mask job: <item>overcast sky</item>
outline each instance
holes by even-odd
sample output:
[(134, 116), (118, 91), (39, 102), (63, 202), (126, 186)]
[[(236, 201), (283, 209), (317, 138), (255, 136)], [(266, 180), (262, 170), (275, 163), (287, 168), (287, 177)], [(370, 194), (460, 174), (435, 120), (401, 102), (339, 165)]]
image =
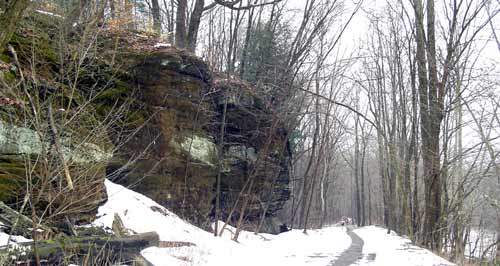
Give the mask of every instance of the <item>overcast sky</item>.
[[(344, 20), (347, 20), (353, 9), (359, 1), (363, 1), (362, 8), (356, 15), (348, 27), (342, 39), (342, 47), (346, 49), (355, 49), (359, 47), (359, 41), (365, 39), (368, 32), (368, 27), (369, 23), (368, 18), (368, 14), (372, 14), (376, 12), (381, 12), (386, 5), (387, 2), (402, 1), (410, 3), (410, 0), (343, 0), (346, 5), (344, 15), (345, 16)], [(496, 44), (492, 41), (486, 45), (485, 49), (482, 54), (486, 58), (495, 62), (500, 63), (500, 52)], [(287, 0), (287, 6), (291, 9), (298, 9), (303, 10), (307, 0)], [(436, 0), (436, 15), (438, 19), (443, 16), (443, 9), (439, 6), (446, 1), (444, 0)], [(484, 30), (482, 35), (477, 38), (486, 39), (491, 38), (492, 30), (490, 26), (487, 26)], [(500, 36), (500, 15), (493, 20), (493, 24), (497, 31), (497, 35)]]

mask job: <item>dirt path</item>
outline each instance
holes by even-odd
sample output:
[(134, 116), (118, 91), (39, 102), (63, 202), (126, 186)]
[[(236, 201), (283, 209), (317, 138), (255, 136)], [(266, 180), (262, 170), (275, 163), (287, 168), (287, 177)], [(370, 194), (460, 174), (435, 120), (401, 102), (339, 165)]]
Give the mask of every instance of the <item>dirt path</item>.
[(331, 262), (328, 266), (348, 266), (354, 263), (363, 257), (362, 252), (362, 248), (364, 244), (363, 240), (356, 234), (352, 231), (352, 227), (348, 226), (347, 229), (347, 233), (351, 238), (352, 241), (350, 247), (341, 254), (336, 260)]

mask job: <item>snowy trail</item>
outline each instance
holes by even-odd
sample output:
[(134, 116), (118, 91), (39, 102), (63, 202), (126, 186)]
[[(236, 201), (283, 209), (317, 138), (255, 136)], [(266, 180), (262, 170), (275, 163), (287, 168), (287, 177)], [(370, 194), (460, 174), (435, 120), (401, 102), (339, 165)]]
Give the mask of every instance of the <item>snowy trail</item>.
[(353, 232), (352, 228), (349, 226), (347, 226), (347, 233), (351, 239), (351, 243), (350, 247), (341, 254), (339, 258), (331, 262), (329, 265), (334, 266), (347, 266), (352, 265), (363, 257), (363, 253), (362, 253), (364, 242), (357, 234)]
[(239, 266), (272, 265), (301, 266), (348, 266), (352, 265), (365, 266), (390, 266), (394, 265), (417, 266), (454, 265), (439, 257), (427, 250), (413, 246), (408, 239), (392, 234), (386, 234), (387, 230), (380, 227), (370, 226), (355, 229), (336, 226), (332, 226), (321, 229), (309, 230), (306, 235), (300, 230), (294, 230), (277, 235), (260, 234), (256, 235), (252, 232), (242, 231), (238, 239), (238, 243), (231, 240), (235, 230), (230, 225), (226, 229), (222, 237), (216, 237), (212, 234), (182, 220), (176, 215), (145, 196), (106, 180), (108, 200), (99, 210), (99, 219), (95, 220), (94, 225), (111, 229), (115, 215), (119, 215), (125, 227), (134, 233), (157, 232), (161, 241), (175, 241), (192, 242), (194, 246), (174, 248), (151, 247), (144, 250), (140, 253), (154, 266), (227, 266), (234, 265), (237, 261)]
[(353, 230), (364, 242), (363, 249), (362, 247), (363, 258), (352, 265), (365, 266), (383, 266), (394, 265), (417, 266), (457, 266), (454, 264), (449, 262), (426, 249), (413, 245), (409, 239), (399, 236), (392, 231), (387, 235), (387, 229), (375, 226), (368, 226), (359, 228)]
[[(176, 215), (145, 196), (106, 180), (108, 200), (99, 210), (98, 218), (93, 225), (111, 230), (115, 216), (118, 215), (127, 229), (132, 233), (157, 232), (161, 241), (178, 241), (194, 243), (192, 246), (172, 247), (150, 247), (141, 251), (144, 258), (153, 266), (233, 266), (236, 261), (239, 266), (272, 265), (301, 266), (400, 266), (455, 266), (425, 249), (412, 245), (411, 241), (392, 232), (388, 235), (386, 229), (375, 226), (368, 226), (359, 228), (332, 226), (320, 229), (310, 230), (305, 234), (300, 230), (293, 230), (278, 235), (256, 234), (243, 230), (237, 242), (231, 240), (236, 229), (228, 225), (222, 237), (215, 237), (210, 233), (184, 221)], [(2, 232), (0, 226), (0, 245), (6, 245), (8, 235)], [(14, 238), (13, 242), (23, 242), (25, 238)]]

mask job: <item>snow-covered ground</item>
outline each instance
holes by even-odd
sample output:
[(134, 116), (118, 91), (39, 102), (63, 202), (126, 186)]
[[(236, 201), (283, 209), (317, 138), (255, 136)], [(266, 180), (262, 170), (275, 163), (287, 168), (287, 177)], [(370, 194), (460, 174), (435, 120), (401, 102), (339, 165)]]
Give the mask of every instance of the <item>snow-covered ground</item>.
[[(157, 266), (190, 265), (234, 265), (235, 261), (239, 265), (284, 265), (288, 266), (303, 265), (328, 265), (350, 246), (351, 240), (345, 231), (345, 227), (331, 227), (318, 230), (309, 230), (307, 235), (303, 234), (301, 230), (295, 230), (277, 235), (260, 234), (256, 235), (251, 232), (242, 232), (239, 238), (239, 243), (229, 240), (235, 228), (229, 228), (222, 238), (214, 237), (212, 234), (183, 221), (179, 217), (143, 195), (130, 190), (106, 180), (109, 201), (99, 209), (100, 218), (94, 223), (100, 226), (111, 227), (115, 212), (120, 216), (126, 228), (138, 233), (156, 231), (162, 241), (181, 241), (193, 243), (197, 246), (174, 248), (164, 248), (152, 247), (142, 251), (143, 256)], [(409, 240), (395, 235), (387, 235), (385, 229), (371, 226), (354, 230), (364, 240), (363, 259), (356, 265), (423, 265), (453, 265), (429, 251), (411, 245)]]
[(12, 235), (12, 236), (1, 231), (3, 225), (4, 224), (0, 223), (0, 246), (4, 246), (8, 245), (12, 248), (14, 248), (18, 247), (17, 243), (30, 242), (33, 240), (29, 239), (28, 239), (21, 236), (16, 236)]
[(217, 237), (182, 220), (177, 216), (145, 196), (106, 180), (108, 202), (99, 209), (99, 217), (93, 224), (111, 228), (115, 212), (119, 215), (125, 227), (136, 233), (155, 231), (159, 234), (161, 241), (180, 241), (193, 243), (197, 246), (173, 248), (164, 248), (152, 247), (142, 251), (143, 256), (156, 266), (195, 265), (215, 265), (220, 266), (237, 264), (242, 265), (285, 265), (289, 266), (302, 265), (326, 265), (333, 260), (349, 247), (351, 240), (342, 227), (332, 227), (320, 230), (309, 230), (307, 236), (299, 230), (294, 230), (278, 235), (258, 234), (243, 231), (238, 238), (238, 244), (230, 239), (233, 228), (229, 227), (223, 237)]
[[(346, 228), (341, 226), (334, 226), (318, 230), (309, 230), (307, 235), (300, 230), (294, 230), (277, 235), (259, 234), (243, 231), (236, 242), (230, 239), (235, 228), (227, 227), (222, 237), (215, 237), (210, 233), (185, 222), (176, 215), (145, 196), (106, 180), (106, 186), (108, 194), (108, 201), (99, 208), (98, 218), (94, 224), (111, 230), (115, 214), (119, 215), (125, 227), (133, 233), (157, 232), (161, 241), (179, 241), (192, 243), (195, 245), (171, 248), (163, 247), (150, 247), (141, 252), (146, 259), (156, 266), (222, 266), (237, 265), (244, 266), (269, 265), (300, 266), (304, 265), (317, 266), (337, 265), (333, 263), (351, 244), (351, 239), (346, 232)], [(353, 230), (364, 240), (363, 253), (360, 260), (353, 265), (381, 265), (385, 266), (398, 265), (412, 266), (453, 265), (435, 255), (429, 251), (411, 245), (407, 239), (394, 235), (388, 235), (383, 228), (371, 226)], [(0, 246), (6, 244), (6, 234), (0, 234)], [(15, 239), (22, 242), (26, 239)]]
[(364, 240), (363, 253), (363, 259), (358, 262), (357, 265), (376, 266), (398, 265), (413, 266), (440, 266), (455, 265), (436, 255), (430, 251), (411, 244), (411, 241), (406, 238), (401, 237), (391, 232), (391, 234), (387, 234), (387, 229), (374, 226), (369, 226), (353, 230), (357, 234)]

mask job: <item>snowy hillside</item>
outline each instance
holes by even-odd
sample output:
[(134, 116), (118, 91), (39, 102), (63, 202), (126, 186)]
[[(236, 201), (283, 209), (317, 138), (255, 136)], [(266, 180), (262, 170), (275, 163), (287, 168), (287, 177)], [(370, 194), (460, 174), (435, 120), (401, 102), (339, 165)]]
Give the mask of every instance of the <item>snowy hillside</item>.
[[(225, 238), (216, 238), (212, 234), (183, 221), (179, 217), (148, 198), (107, 180), (106, 185), (109, 197), (108, 202), (98, 210), (100, 218), (95, 221), (95, 225), (111, 228), (115, 212), (120, 216), (125, 227), (136, 233), (155, 231), (159, 234), (161, 241), (178, 241), (191, 242), (197, 246), (170, 248), (160, 248), (154, 247), (143, 250), (142, 255), (156, 266), (191, 265), (234, 265), (234, 261), (238, 261), (238, 265), (286, 265), (290, 266), (301, 265), (326, 265), (348, 247), (351, 239), (343, 232), (344, 228), (334, 227), (321, 230), (311, 230), (309, 234), (305, 236), (300, 230), (294, 230), (277, 236), (265, 234), (256, 235), (251, 232), (241, 232), (238, 243), (231, 240), (229, 234), (225, 234)], [(227, 231), (234, 231), (231, 227)]]
[[(232, 265), (236, 262), (240, 265), (285, 265), (289, 266), (302, 265), (338, 265), (334, 262), (351, 245), (351, 240), (344, 227), (331, 227), (318, 230), (312, 230), (306, 235), (299, 230), (295, 230), (275, 236), (264, 234), (256, 235), (250, 232), (242, 232), (238, 243), (230, 240), (230, 233), (225, 234), (224, 238), (216, 238), (212, 234), (183, 221), (179, 217), (148, 198), (119, 185), (106, 180), (106, 186), (109, 197), (108, 202), (99, 209), (99, 218), (93, 224), (111, 229), (115, 213), (120, 216), (125, 227), (136, 233), (155, 231), (159, 234), (161, 241), (181, 241), (195, 244), (191, 246), (170, 248), (152, 247), (142, 251), (142, 255), (156, 266), (218, 265), (216, 266)], [(429, 251), (410, 245), (408, 240), (395, 235), (387, 235), (384, 229), (372, 226), (354, 230), (364, 241), (362, 259), (355, 265), (453, 265), (438, 257)], [(233, 230), (229, 227), (228, 232)]]

